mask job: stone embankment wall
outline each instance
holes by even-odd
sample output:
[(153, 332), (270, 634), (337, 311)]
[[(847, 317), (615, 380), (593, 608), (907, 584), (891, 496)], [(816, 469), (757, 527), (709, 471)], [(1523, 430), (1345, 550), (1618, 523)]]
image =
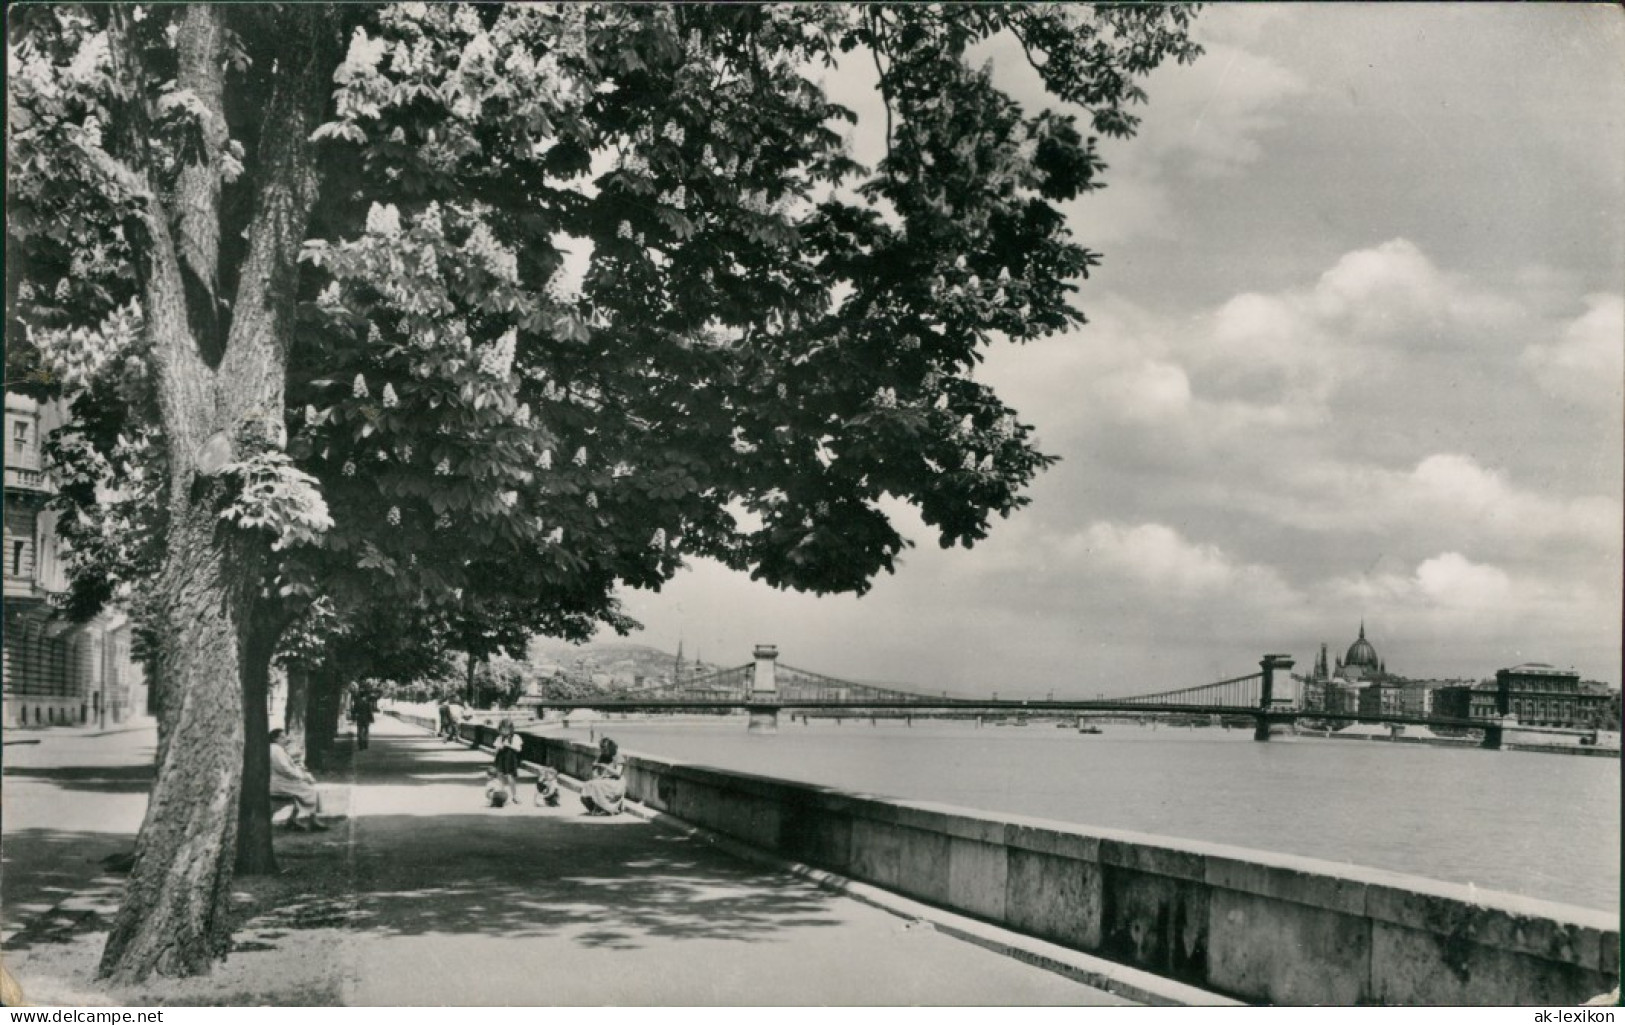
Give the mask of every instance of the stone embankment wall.
[[(1581, 1003), (1618, 986), (1619, 925), (1617, 915), (1416, 877), (1286, 855), (907, 801), (867, 797), (823, 787), (628, 755), (628, 797), (654, 809), (777, 854), (1043, 939), (1248, 1001), (1281, 1004), (1519, 1005)], [(525, 759), (581, 779), (589, 775), (596, 748), (554, 736), (526, 736)], [(469, 725), (464, 736), (488, 744), (490, 730)]]

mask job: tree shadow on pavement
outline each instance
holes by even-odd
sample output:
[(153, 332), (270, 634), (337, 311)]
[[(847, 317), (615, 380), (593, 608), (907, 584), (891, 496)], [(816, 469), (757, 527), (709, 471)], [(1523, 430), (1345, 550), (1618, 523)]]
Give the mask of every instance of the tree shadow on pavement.
[(3, 771), (6, 779), (30, 779), (43, 781), (66, 790), (92, 791), (112, 793), (145, 793), (151, 790), (155, 772), (152, 764), (125, 765), (9, 766)]
[(764, 870), (706, 848), (706, 842), (630, 819), (596, 819), (521, 814), (505, 819), (495, 810), (489, 814), (367, 816), (361, 822), (368, 839), (350, 852), (346, 866), (353, 887), (283, 904), (250, 920), (244, 942), (262, 943), (298, 929), (340, 927), (378, 935), (474, 934), (513, 938), (557, 937), (589, 948), (628, 950), (671, 939), (788, 940), (795, 930), (839, 925), (829, 906), (839, 897), (781, 873)]
[[(128, 850), (131, 838), (123, 834), (41, 829), (29, 829), (6, 833), (4, 874), (0, 881), (0, 917), (8, 931), (17, 930), (6, 941), (7, 950), (19, 950), (41, 943), (65, 942), (80, 934), (107, 928), (105, 918), (121, 898), (126, 877), (108, 871), (109, 862)], [(58, 906), (71, 900), (70, 909)]]

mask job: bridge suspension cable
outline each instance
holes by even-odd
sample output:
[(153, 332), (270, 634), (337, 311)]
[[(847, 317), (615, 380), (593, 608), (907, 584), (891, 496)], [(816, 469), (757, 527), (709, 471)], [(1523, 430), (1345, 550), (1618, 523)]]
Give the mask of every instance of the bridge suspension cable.
[(1233, 707), (1239, 709), (1256, 709), (1262, 700), (1262, 672), (1247, 675), (1198, 686), (1116, 699), (1123, 703), (1133, 705), (1182, 705), (1208, 707)]

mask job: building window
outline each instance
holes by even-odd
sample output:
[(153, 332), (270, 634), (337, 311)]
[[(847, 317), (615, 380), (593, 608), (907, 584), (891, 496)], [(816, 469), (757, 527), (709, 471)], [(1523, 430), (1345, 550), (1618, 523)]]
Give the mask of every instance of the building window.
[(28, 422), (23, 420), (13, 420), (13, 447), (14, 455), (21, 456), (26, 453), (28, 446)]
[(11, 572), (13, 576), (20, 576), (22, 572), (22, 559), (25, 547), (25, 541), (18, 540), (13, 542), (11, 566)]

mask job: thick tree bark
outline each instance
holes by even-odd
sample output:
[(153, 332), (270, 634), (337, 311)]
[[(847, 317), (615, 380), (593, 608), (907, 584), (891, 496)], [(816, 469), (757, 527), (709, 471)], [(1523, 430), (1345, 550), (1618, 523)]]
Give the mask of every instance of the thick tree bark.
[(243, 781), (240, 802), (235, 871), (243, 875), (271, 874), (277, 870), (272, 843), (268, 709), (270, 662), (282, 630), (279, 621), (262, 613), (254, 616), (243, 630), (240, 645), (244, 703)]
[(171, 523), (169, 558), (159, 582), (162, 603), (161, 670), (165, 683), (158, 773), (138, 840), (126, 895), (103, 954), (101, 973), (120, 982), (135, 982), (153, 971), (170, 975), (196, 974), (225, 953), (228, 945), (229, 886), (237, 825), (243, 743), (243, 722), (235, 619), (245, 605), (232, 583), (231, 552), (219, 536), (213, 512), (204, 506)]
[[(144, 226), (150, 238), (143, 304), (170, 464), (170, 529), (158, 585), (161, 701), (159, 766), (125, 898), (103, 953), (99, 974), (121, 982), (137, 982), (152, 974), (203, 974), (229, 948), (228, 900), (241, 811), (246, 726), (243, 686), (263, 687), (262, 673), (243, 679), (261, 562), (220, 524), (217, 513), (226, 485), (197, 476), (197, 457), (209, 437), (223, 433), (240, 459), (282, 442), (283, 393), (298, 249), (318, 186), (308, 140), (329, 89), (338, 47), (326, 5), (294, 5), (283, 12), (277, 67), (254, 165), (256, 199), (226, 337), (219, 302), (220, 179), (212, 146), (182, 171), (164, 203), (141, 167), (109, 166), (106, 172), (148, 199)], [(217, 143), (224, 131), (225, 25), (228, 7), (201, 4), (183, 8), (177, 17), (177, 84), (197, 97), (207, 113), (204, 138)], [(129, 67), (139, 66), (134, 47), (117, 35), (111, 40)], [(258, 724), (264, 726), (264, 695), (257, 693)]]

